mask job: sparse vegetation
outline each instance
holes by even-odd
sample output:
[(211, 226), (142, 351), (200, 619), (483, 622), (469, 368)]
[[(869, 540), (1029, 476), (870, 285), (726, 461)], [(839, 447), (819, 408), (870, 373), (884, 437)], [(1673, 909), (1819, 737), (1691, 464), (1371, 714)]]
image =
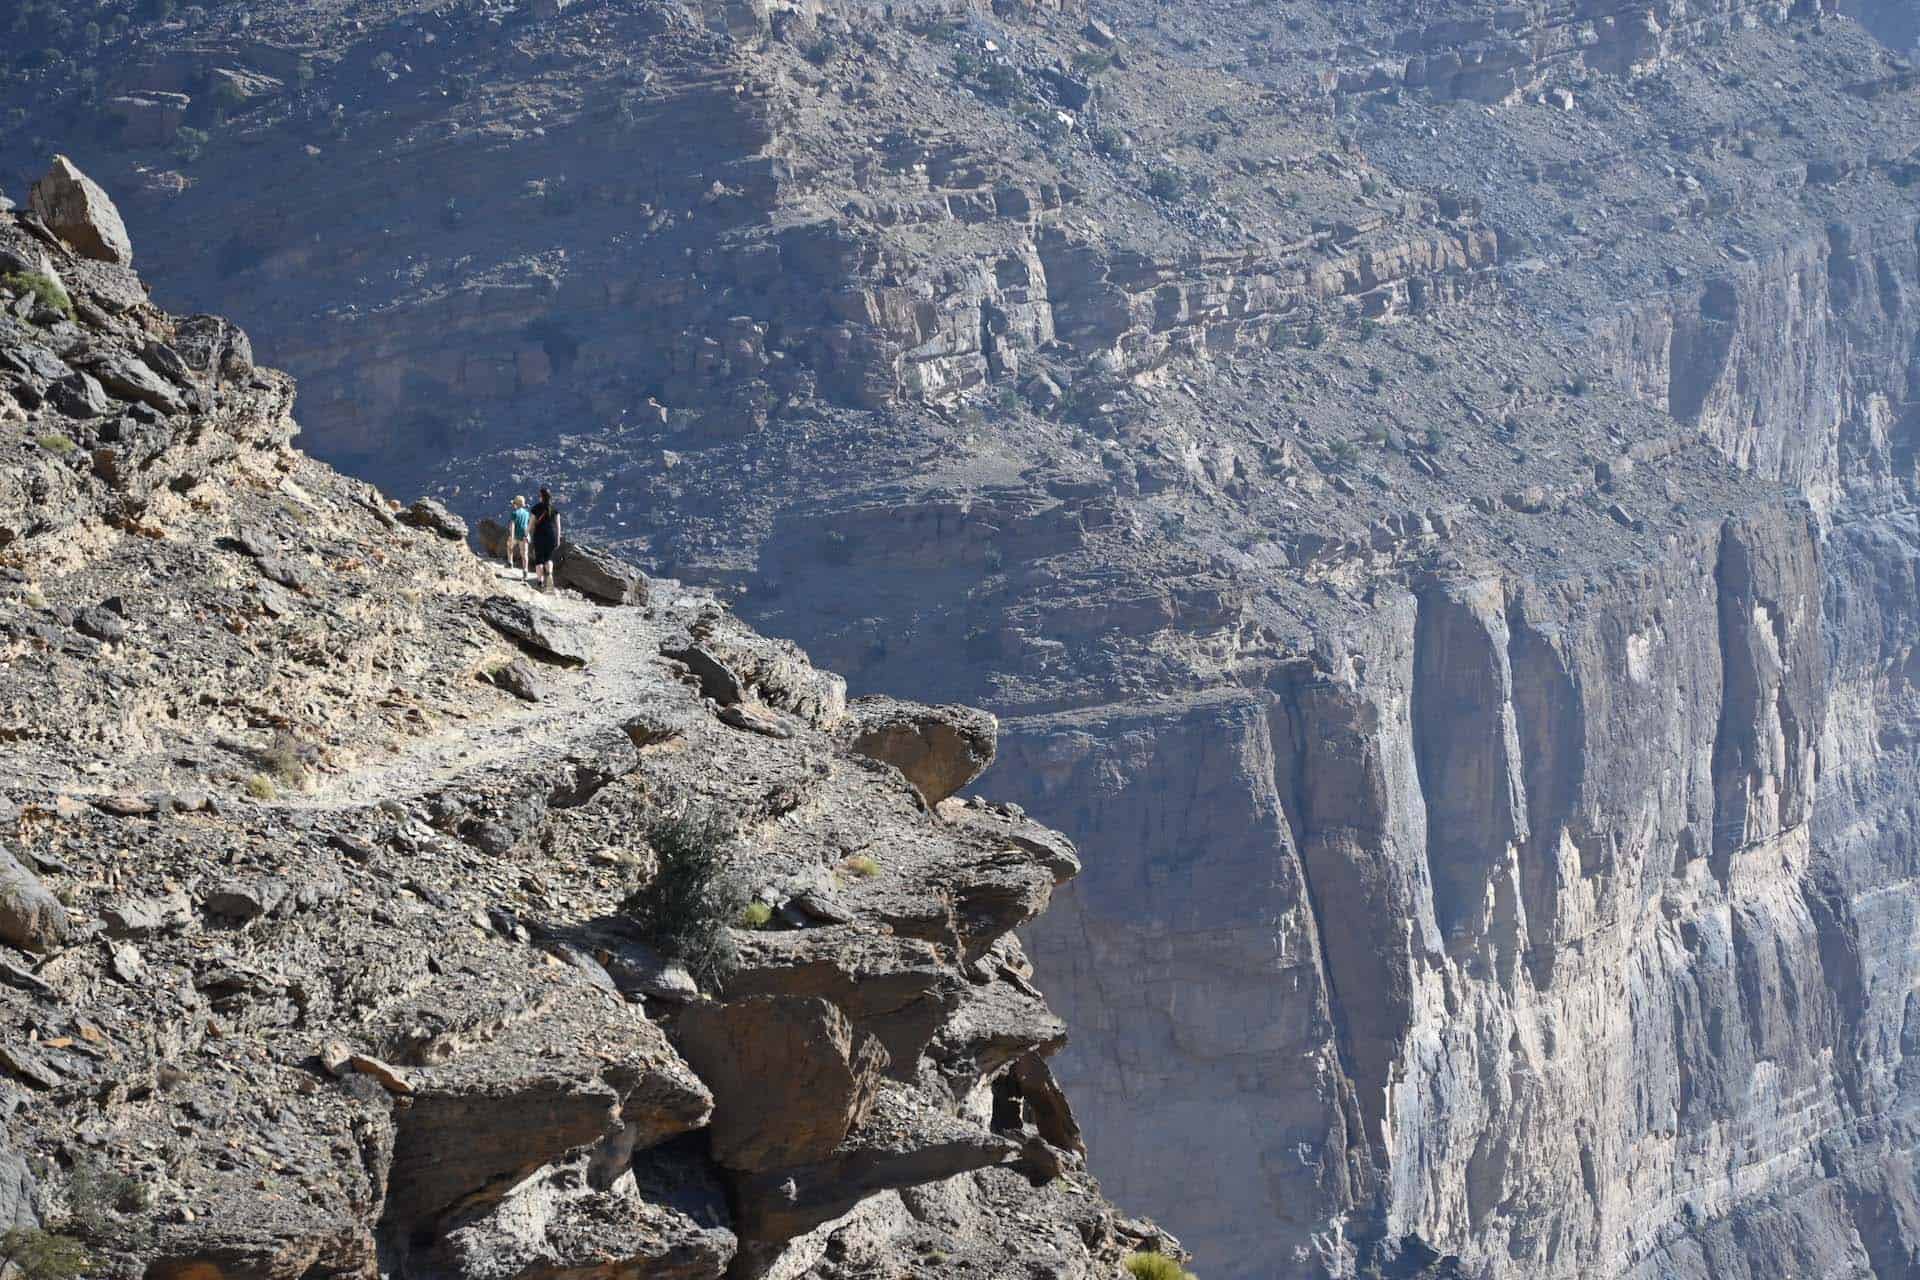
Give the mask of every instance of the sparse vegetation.
[(176, 159), (185, 164), (190, 164), (199, 159), (202, 154), (209, 139), (208, 131), (196, 128), (183, 126), (178, 129), (173, 146), (173, 152)]
[(1343, 468), (1351, 466), (1357, 458), (1358, 452), (1357, 447), (1353, 441), (1343, 439), (1332, 443), (1329, 447), (1330, 461), (1337, 467)]
[(135, 1211), (150, 1206), (151, 1194), (138, 1183), (100, 1162), (97, 1157), (82, 1157), (75, 1165), (70, 1176), (68, 1190), (71, 1220), (90, 1231), (102, 1230), (114, 1213)]
[(1075, 72), (1084, 78), (1096, 76), (1111, 68), (1115, 60), (1113, 53), (1106, 51), (1082, 50), (1074, 55), (1072, 64)]
[(773, 918), (773, 908), (764, 901), (755, 900), (748, 903), (742, 910), (738, 918), (739, 927), (751, 930), (757, 930), (765, 927)]
[(1148, 187), (1150, 194), (1157, 199), (1174, 203), (1184, 198), (1192, 187), (1186, 175), (1177, 170), (1166, 168), (1152, 170), (1149, 176)]
[(73, 1238), (33, 1228), (12, 1228), (0, 1237), (0, 1270), (18, 1276), (20, 1280), (76, 1280), (91, 1273), (93, 1260), (82, 1245)]
[(658, 817), (648, 825), (644, 834), (657, 862), (652, 877), (625, 898), (620, 909), (642, 937), (666, 959), (683, 964), (696, 981), (710, 985), (726, 975), (736, 961), (729, 926), (742, 919), (750, 899), (732, 862), (736, 838), (731, 822), (718, 811), (679, 811)]
[(1132, 1280), (1198, 1280), (1192, 1273), (1188, 1272), (1171, 1256), (1155, 1252), (1137, 1252), (1127, 1255), (1123, 1262), (1123, 1267)]
[(880, 864), (872, 857), (861, 854), (848, 857), (842, 865), (849, 874), (860, 879), (872, 879), (880, 873)]
[(262, 761), (274, 781), (296, 789), (305, 789), (312, 782), (312, 772), (306, 761), (304, 745), (295, 735), (280, 729), (262, 755)]
[(74, 313), (72, 301), (61, 282), (53, 276), (43, 272), (11, 273), (4, 277), (4, 284), (15, 294), (30, 294), (42, 305), (66, 318), (71, 319)]
[(838, 530), (828, 530), (822, 537), (820, 548), (821, 558), (829, 564), (836, 566), (844, 566), (850, 563), (853, 557), (853, 547), (846, 534)]
[(74, 452), (78, 447), (72, 439), (61, 433), (46, 433), (37, 437), (37, 442), (41, 448), (58, 456), (65, 456)]
[(1310, 325), (1303, 337), (1302, 344), (1309, 349), (1317, 349), (1325, 344), (1328, 337), (1328, 331), (1325, 325), (1317, 321)]
[(273, 781), (263, 773), (253, 773), (246, 778), (244, 785), (247, 794), (258, 801), (267, 802), (275, 800), (278, 795), (278, 790)]
[(983, 554), (983, 568), (988, 573), (999, 573), (1004, 565), (1004, 554), (999, 547), (989, 546)]

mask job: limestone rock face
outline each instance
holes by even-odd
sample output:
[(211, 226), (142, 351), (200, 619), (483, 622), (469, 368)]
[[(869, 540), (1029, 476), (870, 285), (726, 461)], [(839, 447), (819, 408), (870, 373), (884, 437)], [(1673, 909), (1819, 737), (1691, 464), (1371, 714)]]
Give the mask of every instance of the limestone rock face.
[(959, 706), (929, 707), (884, 697), (866, 697), (851, 702), (844, 732), (854, 752), (899, 768), (930, 805), (938, 804), (977, 778), (993, 762), (999, 727), (990, 714)]
[(85, 257), (120, 265), (131, 265), (133, 255), (131, 242), (120, 214), (104, 190), (64, 156), (56, 156), (48, 172), (31, 187), (29, 207), (49, 228)]
[(714, 1159), (729, 1169), (752, 1173), (824, 1160), (871, 1111), (889, 1057), (877, 1039), (855, 1031), (838, 1007), (821, 998), (765, 996), (718, 1004), (696, 1004), (683, 1011), (675, 1022), (675, 1045), (715, 1091), (714, 1117), (710, 1129)]

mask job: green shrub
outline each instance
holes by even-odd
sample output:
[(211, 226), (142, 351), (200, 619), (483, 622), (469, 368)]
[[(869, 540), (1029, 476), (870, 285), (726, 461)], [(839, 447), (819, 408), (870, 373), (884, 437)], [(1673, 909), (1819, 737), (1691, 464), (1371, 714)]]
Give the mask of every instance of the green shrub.
[(78, 447), (72, 439), (61, 433), (47, 433), (38, 437), (37, 442), (41, 448), (59, 456), (65, 456), (74, 452)]
[(747, 910), (749, 896), (735, 869), (732, 854), (736, 839), (730, 822), (716, 810), (686, 811), (659, 816), (645, 828), (645, 837), (657, 860), (653, 876), (625, 898), (620, 909), (645, 941), (667, 959), (683, 964), (696, 981), (711, 985), (725, 976), (736, 960), (729, 929)]
[(855, 855), (846, 859), (843, 864), (848, 873), (860, 879), (872, 879), (880, 873), (880, 864), (873, 858), (866, 855)]
[(255, 773), (248, 776), (244, 785), (247, 794), (256, 800), (267, 802), (276, 799), (278, 794), (277, 788), (272, 780), (262, 773)]
[(209, 139), (209, 134), (204, 130), (183, 126), (177, 130), (173, 148), (173, 152), (176, 158), (183, 163), (190, 164), (200, 158)]
[(72, 301), (61, 282), (56, 278), (44, 272), (11, 273), (4, 277), (4, 284), (16, 294), (29, 294), (36, 298), (40, 304), (70, 319), (74, 313)]
[(260, 757), (274, 780), (297, 789), (304, 789), (312, 781), (312, 773), (303, 756), (303, 745), (295, 735), (283, 730), (276, 732), (272, 741)]
[(21, 1280), (77, 1280), (92, 1273), (93, 1260), (79, 1242), (69, 1237), (31, 1228), (12, 1228), (0, 1237), (0, 1271), (5, 1271), (9, 1263)]
[(756, 900), (748, 903), (739, 915), (738, 926), (745, 929), (757, 930), (766, 926), (773, 918), (773, 909), (767, 902)]
[(1190, 184), (1186, 176), (1177, 170), (1163, 168), (1154, 170), (1149, 176), (1149, 191), (1155, 198), (1169, 202), (1181, 200), (1189, 192)]
[(1133, 1280), (1196, 1280), (1192, 1273), (1186, 1272), (1179, 1262), (1171, 1256), (1155, 1252), (1138, 1252), (1127, 1255), (1123, 1263), (1124, 1269)]

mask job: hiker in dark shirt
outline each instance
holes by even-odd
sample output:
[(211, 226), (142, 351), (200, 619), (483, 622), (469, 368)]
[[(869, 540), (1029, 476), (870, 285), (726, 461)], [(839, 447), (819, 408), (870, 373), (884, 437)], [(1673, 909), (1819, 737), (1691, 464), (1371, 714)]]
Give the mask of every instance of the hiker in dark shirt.
[(532, 563), (538, 576), (540, 589), (545, 592), (552, 589), (553, 559), (561, 539), (561, 530), (559, 510), (548, 489), (543, 486), (539, 491), (539, 500), (532, 509)]

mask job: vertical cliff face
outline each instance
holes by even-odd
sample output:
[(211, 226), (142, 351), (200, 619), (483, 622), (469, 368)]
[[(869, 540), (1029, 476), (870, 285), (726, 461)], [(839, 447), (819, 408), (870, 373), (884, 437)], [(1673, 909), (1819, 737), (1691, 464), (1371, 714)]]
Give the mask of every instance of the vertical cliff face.
[[(1096, 864), (1062, 916), (1037, 932), (1035, 954), (1073, 975), (1071, 1000), (1127, 1012), (1089, 1020), (1066, 1073), (1094, 1103), (1090, 1132), (1141, 1131), (1138, 1112), (1180, 1116), (1224, 1089), (1239, 1116), (1278, 1101), (1299, 1131), (1276, 1124), (1230, 1169), (1197, 1154), (1224, 1207), (1202, 1227), (1237, 1274), (1256, 1274), (1275, 1246), (1334, 1264), (1334, 1215), (1373, 1208), (1389, 1241), (1407, 1233), (1489, 1275), (1904, 1273), (1914, 1265), (1910, 1044), (1914, 971), (1912, 789), (1912, 428), (1914, 223), (1905, 218), (1867, 234), (1844, 226), (1632, 315), (1608, 357), (1633, 389), (1698, 429), (1726, 457), (1806, 494), (1672, 539), (1650, 562), (1548, 587), (1496, 575), (1430, 581), (1334, 638), (1316, 668), (1216, 707), (1181, 706), (1121, 727), (1016, 721), (1026, 802), (1061, 822), (1146, 836), (1145, 858)], [(1305, 1100), (1267, 1082), (1308, 1062), (1340, 1081)], [(1154, 952), (1160, 932), (1192, 941)]]

